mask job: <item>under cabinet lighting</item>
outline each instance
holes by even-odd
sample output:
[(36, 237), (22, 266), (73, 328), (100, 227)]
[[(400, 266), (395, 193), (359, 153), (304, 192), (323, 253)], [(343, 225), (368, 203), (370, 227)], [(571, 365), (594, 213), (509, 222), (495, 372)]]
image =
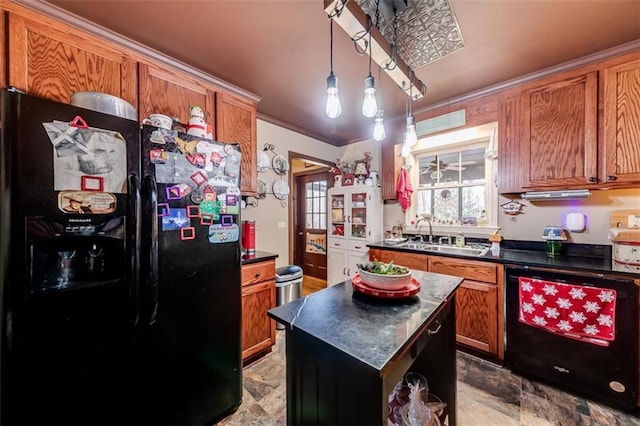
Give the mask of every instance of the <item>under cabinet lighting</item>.
[(591, 194), (590, 190), (585, 189), (583, 190), (572, 190), (550, 191), (528, 192), (521, 195), (522, 199), (530, 201), (543, 201), (560, 200), (583, 199), (588, 198)]

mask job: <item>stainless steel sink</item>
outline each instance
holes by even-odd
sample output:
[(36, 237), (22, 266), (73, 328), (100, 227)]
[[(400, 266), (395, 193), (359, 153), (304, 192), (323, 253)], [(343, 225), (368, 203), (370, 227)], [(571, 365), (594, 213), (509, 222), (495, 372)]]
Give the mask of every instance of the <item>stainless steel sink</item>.
[(440, 253), (473, 256), (477, 257), (486, 255), (490, 248), (481, 246), (456, 246), (432, 244), (428, 244), (416, 242), (408, 242), (398, 245), (398, 247), (405, 247), (409, 249), (420, 250), (431, 252), (436, 252)]

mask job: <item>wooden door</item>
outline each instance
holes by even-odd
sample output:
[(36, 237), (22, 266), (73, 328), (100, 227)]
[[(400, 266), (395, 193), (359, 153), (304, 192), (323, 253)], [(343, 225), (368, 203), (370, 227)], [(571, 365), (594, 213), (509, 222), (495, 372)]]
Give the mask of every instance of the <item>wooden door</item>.
[(212, 126), (215, 121), (215, 93), (212, 88), (195, 79), (166, 68), (160, 68), (147, 64), (140, 63), (139, 68), (140, 102), (139, 111), (140, 117), (144, 118), (153, 113), (159, 113), (178, 118), (181, 123), (187, 124), (189, 119), (189, 110), (191, 106), (199, 106), (204, 110), (206, 123)]
[(557, 188), (584, 187), (587, 183), (597, 184), (597, 72), (592, 72), (584, 75), (557, 81), (523, 92), (523, 124), (522, 135), (524, 147), (523, 155), (525, 179), (525, 188)]
[(327, 189), (333, 178), (332, 174), (323, 169), (318, 172), (310, 174), (299, 174), (295, 176), (296, 182), (296, 233), (294, 255), (296, 264), (302, 267), (305, 276), (310, 276), (325, 280), (327, 279)]
[(216, 99), (216, 140), (224, 142), (233, 142), (239, 144), (242, 156), (241, 163), (241, 191), (243, 195), (254, 195), (257, 191), (257, 109), (255, 104), (243, 101), (226, 93), (218, 92)]
[(600, 132), (601, 159), (602, 169), (600, 178), (601, 182), (630, 183), (640, 182), (640, 59), (605, 69), (603, 73), (602, 84), (602, 106)]
[(33, 20), (9, 13), (8, 26), (8, 84), (32, 95), (69, 104), (72, 93), (83, 91), (91, 91), (102, 92), (122, 98), (137, 107), (137, 90), (136, 63), (111, 44), (58, 22), (44, 18)]

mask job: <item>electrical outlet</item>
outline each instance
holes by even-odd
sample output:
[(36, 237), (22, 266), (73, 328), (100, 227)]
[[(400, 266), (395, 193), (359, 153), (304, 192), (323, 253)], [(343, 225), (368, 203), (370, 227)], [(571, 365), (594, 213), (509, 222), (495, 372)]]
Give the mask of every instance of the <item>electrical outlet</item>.
[(278, 221), (277, 224), (277, 228), (281, 229), (282, 228), (286, 228), (286, 222), (282, 221)]

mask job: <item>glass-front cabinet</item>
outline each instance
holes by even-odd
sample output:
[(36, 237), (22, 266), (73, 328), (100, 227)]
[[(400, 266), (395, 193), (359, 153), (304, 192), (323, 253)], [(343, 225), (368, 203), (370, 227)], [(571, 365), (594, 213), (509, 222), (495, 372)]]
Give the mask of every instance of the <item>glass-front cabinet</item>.
[(354, 275), (357, 270), (356, 263), (367, 260), (368, 252), (367, 243), (379, 241), (382, 237), (382, 204), (379, 188), (366, 186), (354, 186), (350, 187), (338, 187), (328, 190), (328, 197), (329, 226), (328, 235), (328, 284), (333, 285), (348, 279)]
[(372, 197), (371, 191), (363, 187), (361, 190), (337, 190), (330, 195), (331, 227), (330, 237), (339, 237), (362, 239), (367, 239), (372, 230), (367, 228), (367, 224), (370, 218), (372, 209), (375, 207), (371, 205)]

